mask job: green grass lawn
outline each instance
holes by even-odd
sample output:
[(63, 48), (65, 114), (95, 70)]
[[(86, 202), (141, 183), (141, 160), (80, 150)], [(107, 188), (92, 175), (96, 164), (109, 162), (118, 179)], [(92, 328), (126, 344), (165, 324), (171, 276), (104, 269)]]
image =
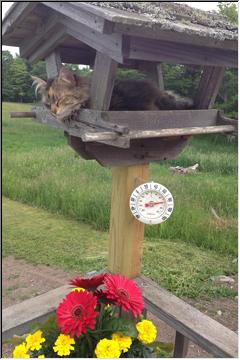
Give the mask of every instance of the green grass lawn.
[[(108, 233), (96, 231), (89, 225), (81, 223), (75, 220), (70, 220), (61, 215), (53, 214), (41, 209), (32, 207), (3, 197), (3, 256), (13, 255), (34, 264), (42, 264), (61, 268), (67, 271), (76, 271), (80, 274), (95, 270), (101, 270), (107, 267), (107, 251)], [(233, 275), (237, 272), (237, 266), (230, 255), (221, 255), (214, 251), (201, 249), (195, 245), (163, 239), (157, 239), (146, 238), (144, 244), (143, 268), (142, 273), (155, 281), (163, 287), (173, 292), (178, 296), (189, 297), (195, 297), (228, 296), (235, 296), (237, 291), (225, 286), (213, 286), (210, 277), (218, 274)]]
[[(30, 105), (4, 103), (3, 109), (3, 194), (8, 198), (46, 210), (55, 214), (61, 214), (70, 219), (91, 225), (94, 229), (104, 231), (108, 230), (109, 225), (111, 190), (111, 169), (102, 167), (94, 161), (86, 161), (80, 158), (67, 144), (62, 132), (45, 125), (35, 123), (29, 119), (10, 119), (9, 111), (25, 111), (30, 109)], [(216, 251), (220, 254), (235, 256), (237, 252), (237, 147), (235, 142), (229, 142), (225, 136), (195, 136), (177, 160), (161, 163), (150, 164), (150, 179), (163, 184), (172, 192), (175, 202), (175, 208), (172, 216), (167, 222), (156, 226), (146, 226), (145, 230), (146, 239), (159, 246), (159, 238), (165, 239), (170, 244), (177, 242), (179, 247), (189, 248), (193, 245)], [(173, 164), (188, 166), (200, 163), (200, 174), (184, 176), (178, 175), (172, 176), (169, 167)], [(218, 222), (212, 213), (212, 207), (223, 221)]]

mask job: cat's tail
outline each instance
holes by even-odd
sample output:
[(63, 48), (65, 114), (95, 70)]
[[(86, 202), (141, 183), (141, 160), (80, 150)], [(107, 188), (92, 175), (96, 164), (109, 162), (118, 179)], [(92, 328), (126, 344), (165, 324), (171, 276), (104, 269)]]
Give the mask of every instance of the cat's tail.
[(161, 91), (156, 99), (155, 103), (157, 107), (161, 110), (175, 110), (192, 109), (194, 108), (194, 104), (193, 100), (187, 97), (183, 97), (177, 94), (176, 94), (172, 91)]

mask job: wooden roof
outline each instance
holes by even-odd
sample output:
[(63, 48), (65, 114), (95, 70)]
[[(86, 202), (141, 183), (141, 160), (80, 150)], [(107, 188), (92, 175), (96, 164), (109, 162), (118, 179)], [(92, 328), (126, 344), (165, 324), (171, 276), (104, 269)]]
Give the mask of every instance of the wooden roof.
[(195, 10), (184, 4), (153, 2), (15, 2), (6, 15), (3, 21), (2, 41), (4, 45), (20, 46), (20, 54), (31, 62), (43, 59), (54, 50), (59, 49), (63, 62), (90, 64), (94, 60), (95, 50), (104, 52), (120, 63), (129, 63), (141, 60), (156, 62), (162, 61), (175, 63), (237, 67), (237, 29), (218, 14)]
[[(97, 6), (99, 9), (98, 13), (105, 18), (118, 24), (133, 25), (142, 27), (140, 31), (144, 32), (146, 28), (151, 29), (155, 32), (171, 30), (172, 32), (189, 34), (190, 35), (197, 35), (206, 38), (211, 38), (217, 40), (224, 40), (228, 39), (232, 40), (237, 39), (237, 33), (238, 27), (228, 22), (227, 19), (215, 11), (211, 12), (196, 9), (185, 4), (180, 4), (172, 2), (163, 2), (159, 1), (153, 2), (132, 2), (118, 1), (116, 2), (89, 2), (86, 4)], [(82, 3), (76, 3), (78, 6)]]

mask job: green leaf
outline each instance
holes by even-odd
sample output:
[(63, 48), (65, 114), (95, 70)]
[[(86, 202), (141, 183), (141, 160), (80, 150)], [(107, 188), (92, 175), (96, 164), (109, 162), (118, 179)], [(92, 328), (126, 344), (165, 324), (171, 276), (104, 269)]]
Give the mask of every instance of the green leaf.
[(15, 335), (11, 338), (3, 341), (3, 344), (11, 344), (16, 346), (20, 344), (25, 341), (26, 336), (30, 334), (25, 334), (20, 336), (16, 335)]
[(174, 345), (173, 343), (168, 343), (157, 341), (151, 344), (151, 345), (153, 348), (155, 352), (160, 353), (162, 351), (169, 353), (171, 353), (173, 351)]
[(122, 331), (121, 331), (125, 336), (129, 336), (133, 338), (137, 338), (137, 336), (138, 334), (134, 323), (129, 320), (121, 319), (122, 321), (122, 325), (121, 327)]

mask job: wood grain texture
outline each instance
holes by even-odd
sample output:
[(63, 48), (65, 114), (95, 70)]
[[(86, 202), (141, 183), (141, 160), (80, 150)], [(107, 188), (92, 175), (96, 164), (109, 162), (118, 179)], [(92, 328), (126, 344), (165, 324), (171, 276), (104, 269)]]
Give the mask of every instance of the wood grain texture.
[(163, 78), (162, 67), (161, 63), (152, 62), (144, 61), (138, 61), (138, 69), (139, 71), (144, 73), (148, 75), (146, 76), (153, 81), (158, 87), (160, 90), (164, 90), (164, 82)]
[[(236, 127), (233, 125), (218, 125), (220, 126), (204, 127), (180, 128), (167, 129), (159, 130), (150, 130), (130, 131), (128, 135), (121, 137), (128, 139), (138, 139), (159, 138), (169, 138), (183, 136), (188, 136), (204, 134), (225, 133), (230, 133), (236, 131)], [(117, 141), (119, 137), (115, 133), (106, 131), (104, 132), (91, 132), (84, 134), (83, 139), (84, 142), (101, 141), (109, 140), (109, 141), (113, 140)]]
[(46, 320), (49, 316), (55, 312), (57, 307), (62, 299), (69, 293), (69, 285), (64, 285), (66, 286), (59, 287), (48, 292), (24, 301), (20, 303), (16, 304), (4, 309), (2, 313), (3, 317), (2, 336), (4, 341), (11, 338), (15, 335), (22, 335), (31, 332), (31, 327), (38, 322), (42, 322)]
[(189, 135), (189, 136), (194, 135), (206, 134), (221, 133), (228, 133), (232, 132), (236, 130), (235, 126), (231, 125), (218, 125), (220, 126), (198, 127), (174, 128), (169, 129), (153, 130), (133, 131), (129, 133), (129, 137), (132, 139), (136, 139), (159, 138), (165, 137), (169, 138), (178, 136)]
[(155, 162), (164, 161), (170, 159), (175, 159), (178, 154), (183, 150), (187, 143), (188, 139), (189, 138), (183, 137), (179, 138), (174, 138), (170, 141), (166, 138), (161, 139), (157, 138), (144, 139), (132, 140), (128, 149), (120, 148), (99, 143), (86, 143), (86, 148), (95, 158), (102, 166), (127, 166), (141, 164), (147, 164), (151, 162)]
[(141, 183), (148, 180), (148, 165), (141, 165), (137, 166), (132, 166), (116, 167), (112, 168), (112, 196), (111, 205), (110, 228), (109, 253), (108, 260), (108, 268), (111, 273), (119, 273), (130, 278), (137, 277), (140, 273), (143, 247), (144, 229), (144, 224), (136, 220), (131, 213), (129, 207), (129, 198), (133, 190), (139, 185), (139, 178), (142, 179)]
[(64, 40), (66, 37), (66, 29), (64, 26), (60, 25), (56, 27), (54, 32), (52, 35), (48, 35), (47, 39), (29, 55), (28, 60), (31, 63), (33, 63), (40, 60), (44, 60), (46, 56), (50, 55)]
[(184, 336), (215, 356), (218, 357), (238, 357), (238, 338), (237, 334), (222, 325), (199, 311), (166, 290), (161, 288), (154, 282), (142, 276), (139, 278), (135, 279), (142, 290), (145, 302), (145, 307), (152, 313), (175, 329)]
[(94, 68), (94, 72), (92, 77), (91, 86), (91, 93), (90, 97), (91, 101), (90, 106), (93, 109), (104, 110), (108, 110), (110, 104), (117, 68), (118, 65), (117, 62), (104, 53), (97, 52), (95, 60)]
[(193, 44), (211, 48), (215, 48), (233, 50), (237, 51), (238, 47), (237, 40), (224, 40), (212, 38), (206, 35), (199, 34), (199, 28), (197, 25), (196, 33), (192, 27), (192, 33), (187, 33), (185, 30), (185, 24), (179, 24), (179, 31), (168, 30), (167, 28), (163, 28), (161, 23), (150, 24), (149, 18), (140, 14), (130, 12), (126, 12), (116, 9), (95, 7), (88, 3), (78, 3), (78, 7), (88, 11), (113, 23), (114, 25), (112, 32), (118, 33), (153, 39), (159, 39), (181, 43), (184, 47), (185, 44)]
[(42, 46), (43, 42), (50, 36), (58, 31), (59, 23), (58, 24), (59, 17), (58, 19), (57, 14), (52, 14), (51, 10), (50, 10), (41, 23), (35, 30), (32, 34), (31, 38), (25, 38), (20, 44), (20, 56), (26, 58), (28, 58), (31, 54), (34, 51), (40, 46)]
[(122, 34), (103, 34), (91, 29), (89, 27), (69, 18), (65, 17), (60, 19), (61, 24), (65, 25), (67, 29), (67, 33), (76, 39), (86, 44), (92, 48), (107, 55), (113, 59), (121, 63), (123, 62), (122, 49)]
[(57, 50), (55, 50), (49, 55), (45, 58), (46, 68), (47, 75), (48, 79), (57, 77), (62, 66), (62, 64), (60, 54)]
[(84, 142), (82, 142), (81, 138), (74, 136), (69, 135), (66, 131), (64, 134), (68, 141), (68, 143), (82, 158), (86, 160), (90, 160), (94, 159), (93, 155), (86, 150), (86, 147)]
[(188, 349), (189, 341), (186, 337), (177, 331), (176, 332), (175, 339), (174, 352), (173, 357), (176, 358), (186, 358)]
[(16, 28), (21, 22), (23, 22), (25, 19), (33, 10), (38, 4), (38, 2), (17, 2), (19, 3), (15, 3), (11, 9), (11, 13), (9, 13), (9, 15), (6, 14), (5, 18), (2, 24), (2, 36), (6, 37), (7, 33), (12, 31), (12, 25), (13, 23)]
[(203, 70), (199, 84), (198, 90), (195, 99), (195, 104), (196, 108), (201, 109), (207, 109), (212, 107), (215, 101), (225, 73), (225, 67), (208, 66), (204, 66)]
[(43, 4), (52, 9), (63, 15), (68, 17), (97, 31), (101, 33), (106, 33), (111, 32), (111, 31), (113, 24), (101, 17), (88, 10), (78, 6), (72, 2), (43, 2)]
[(158, 87), (159, 83), (158, 72), (157, 67), (157, 63), (154, 63), (146, 61), (139, 61), (138, 64), (138, 70), (141, 72), (145, 73), (149, 79), (151, 79)]
[(109, 122), (113, 124), (117, 124), (123, 126), (127, 126), (131, 130), (155, 130), (177, 128), (181, 128), (198, 126), (202, 127), (209, 126), (215, 126), (217, 121), (218, 114), (218, 110), (214, 109), (206, 110), (176, 110), (154, 111), (100, 111), (84, 109), (79, 113), (79, 120), (89, 121), (89, 120), (97, 122), (100, 119), (105, 122)]
[(157, 70), (158, 80), (158, 86), (160, 90), (164, 91), (164, 83), (163, 72), (163, 68), (161, 63), (158, 63), (156, 66)]
[(130, 37), (129, 52), (128, 58), (156, 62), (165, 62), (181, 64), (212, 65), (210, 66), (221, 66), (238, 67), (238, 61), (237, 52), (228, 50), (228, 51), (212, 48), (214, 49), (192, 45), (184, 45), (176, 43), (159, 40), (140, 38), (142, 37)]
[(170, 30), (166, 29), (162, 29), (157, 25), (150, 27), (144, 27), (144, 31), (140, 24), (137, 25), (118, 22), (115, 22), (113, 30), (115, 33), (119, 33), (123, 34), (127, 36), (134, 36), (143, 37), (147, 39), (152, 39), (175, 42), (183, 46), (192, 44), (209, 48), (215, 48), (225, 50), (229, 50), (238, 51), (238, 45), (236, 40), (226, 40), (222, 41), (211, 38), (200, 36), (196, 34), (187, 34), (183, 32), (174, 32)]

